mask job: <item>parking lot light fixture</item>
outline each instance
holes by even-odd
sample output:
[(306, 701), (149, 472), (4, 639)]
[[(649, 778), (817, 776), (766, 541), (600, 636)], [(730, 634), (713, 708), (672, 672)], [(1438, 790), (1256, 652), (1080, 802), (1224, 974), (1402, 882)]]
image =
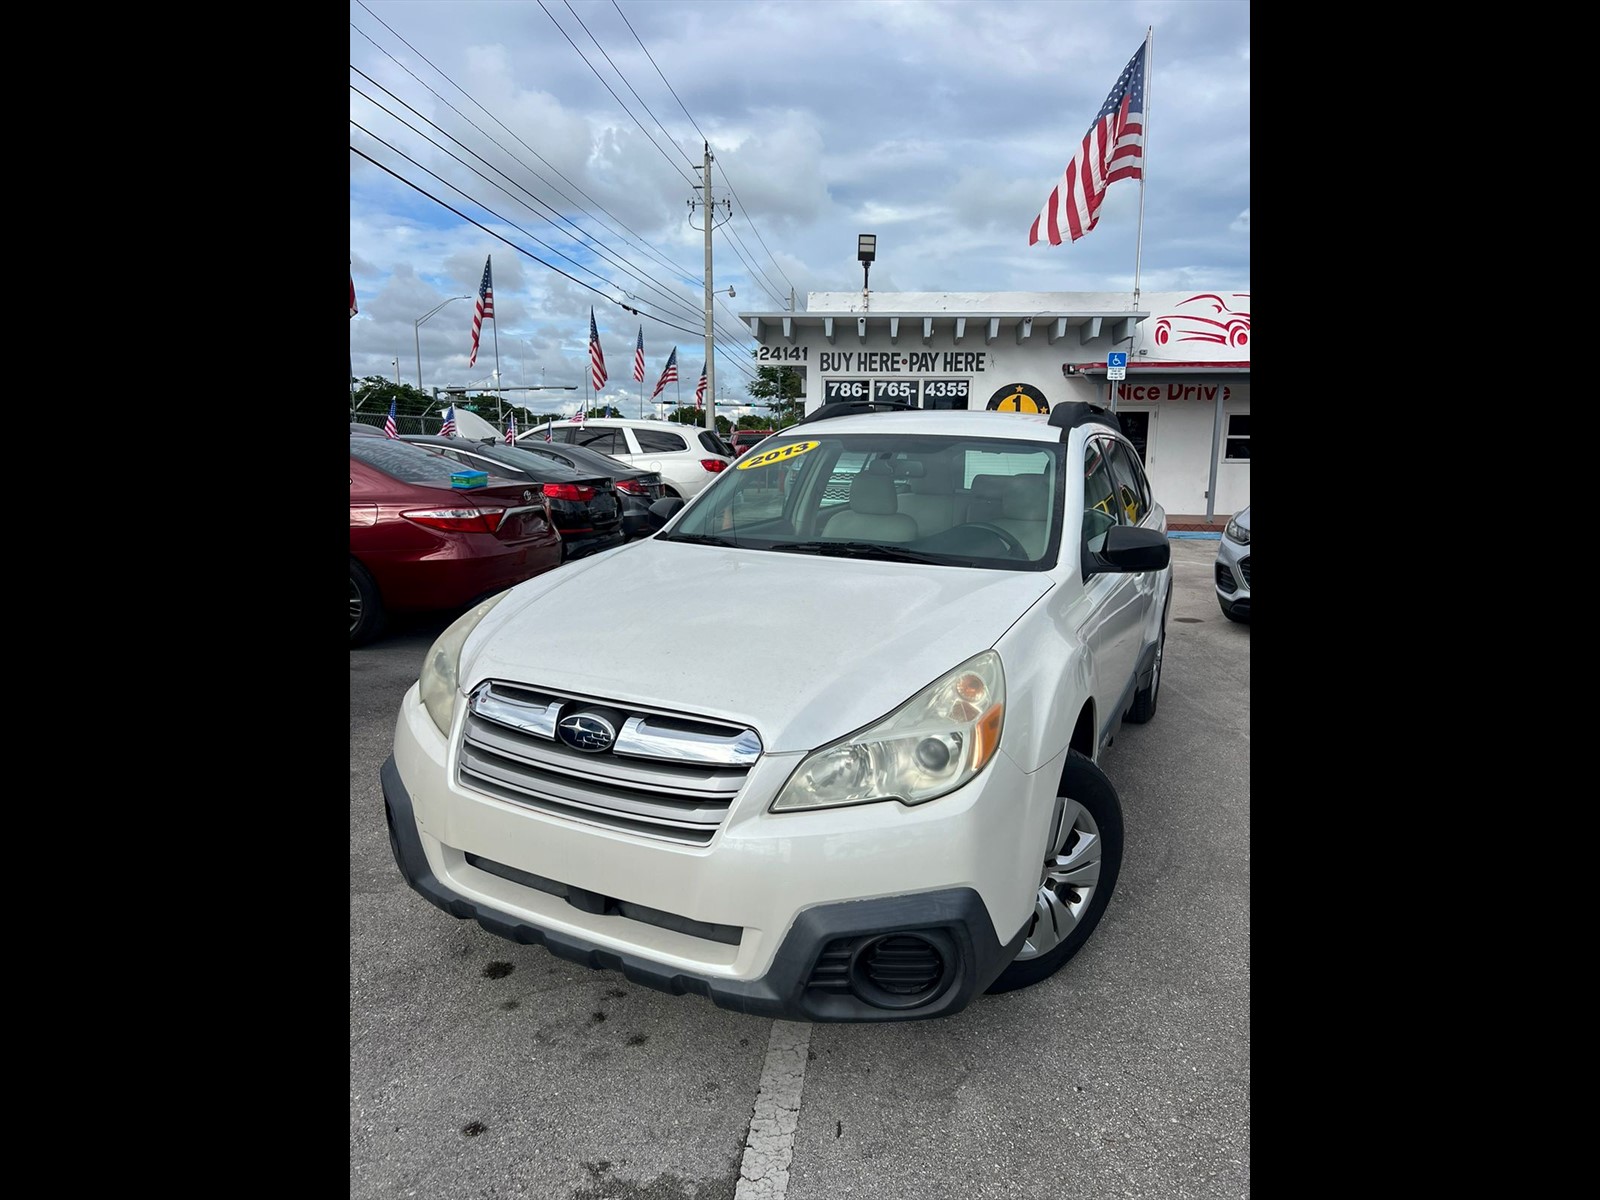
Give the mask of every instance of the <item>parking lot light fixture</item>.
[(449, 303), (458, 300), (471, 299), (471, 295), (462, 295), (447, 298), (428, 312), (414, 321), (414, 338), (417, 360), (417, 383), (418, 391), (423, 390), (420, 358), (420, 325), (438, 312)]
[(875, 259), (876, 251), (876, 235), (868, 234), (859, 234), (858, 239), (858, 260), (863, 264), (863, 291), (867, 292), (870, 266)]

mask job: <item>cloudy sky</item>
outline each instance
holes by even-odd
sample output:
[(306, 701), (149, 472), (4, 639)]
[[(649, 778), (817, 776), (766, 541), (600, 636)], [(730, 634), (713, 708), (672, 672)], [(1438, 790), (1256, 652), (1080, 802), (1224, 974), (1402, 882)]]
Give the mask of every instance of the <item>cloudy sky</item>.
[[(1249, 0), (821, 0), (353, 0), (350, 6), (350, 260), (359, 313), (350, 323), (352, 373), (418, 382), (426, 386), (493, 387), (497, 345), (501, 387), (572, 385), (577, 391), (507, 392), (537, 412), (572, 411), (588, 392), (588, 321), (593, 306), (609, 377), (602, 396), (629, 415), (657, 415), (648, 400), (675, 345), (681, 382), (662, 395), (690, 403), (704, 358), (704, 208), (698, 202), (704, 143), (713, 155), (715, 305), (719, 407), (739, 397), (755, 372), (742, 313), (805, 309), (808, 292), (860, 289), (857, 234), (878, 235), (871, 291), (1132, 291), (1137, 258), (1141, 291), (1249, 290)], [(1141, 188), (1135, 180), (1110, 187), (1096, 228), (1074, 244), (1028, 246), (1028, 230), (1114, 83), (1153, 26), (1142, 253), (1138, 246)], [(476, 365), (469, 367), (474, 298), (492, 255), (495, 320), (484, 324)], [(646, 382), (633, 381), (634, 347), (643, 325)]]

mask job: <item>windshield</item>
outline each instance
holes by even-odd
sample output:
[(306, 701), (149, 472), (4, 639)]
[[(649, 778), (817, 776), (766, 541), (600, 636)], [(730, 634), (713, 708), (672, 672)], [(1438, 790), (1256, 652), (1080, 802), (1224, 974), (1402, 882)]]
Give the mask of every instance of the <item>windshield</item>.
[(761, 551), (878, 559), (1007, 570), (1042, 570), (1054, 565), (1059, 551), (1064, 504), (1062, 480), (1063, 445), (1058, 442), (885, 433), (831, 435), (821, 429), (775, 435), (722, 472), (662, 539), (732, 546)]

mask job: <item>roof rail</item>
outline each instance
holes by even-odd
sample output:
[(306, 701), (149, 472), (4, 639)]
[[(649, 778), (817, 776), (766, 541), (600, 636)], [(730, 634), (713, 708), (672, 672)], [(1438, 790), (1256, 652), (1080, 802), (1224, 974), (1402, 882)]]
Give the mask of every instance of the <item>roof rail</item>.
[(1062, 438), (1063, 442), (1071, 430), (1079, 426), (1092, 423), (1106, 426), (1121, 433), (1120, 424), (1114, 413), (1102, 407), (1086, 402), (1079, 401), (1058, 404), (1053, 406), (1049, 415), (1048, 425), (1063, 429)]
[(803, 424), (842, 416), (859, 415), (879, 411), (919, 411), (915, 405), (898, 401), (836, 401), (825, 403), (811, 413), (800, 418), (795, 424)]

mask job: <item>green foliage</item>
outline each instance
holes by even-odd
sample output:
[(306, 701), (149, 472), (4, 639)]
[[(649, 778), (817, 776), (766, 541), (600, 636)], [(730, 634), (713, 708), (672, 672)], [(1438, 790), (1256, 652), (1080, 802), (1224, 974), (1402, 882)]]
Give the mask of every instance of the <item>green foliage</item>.
[(803, 383), (801, 375), (792, 368), (763, 366), (758, 368), (757, 378), (747, 388), (749, 395), (754, 398), (784, 402), (800, 400), (803, 395)]

